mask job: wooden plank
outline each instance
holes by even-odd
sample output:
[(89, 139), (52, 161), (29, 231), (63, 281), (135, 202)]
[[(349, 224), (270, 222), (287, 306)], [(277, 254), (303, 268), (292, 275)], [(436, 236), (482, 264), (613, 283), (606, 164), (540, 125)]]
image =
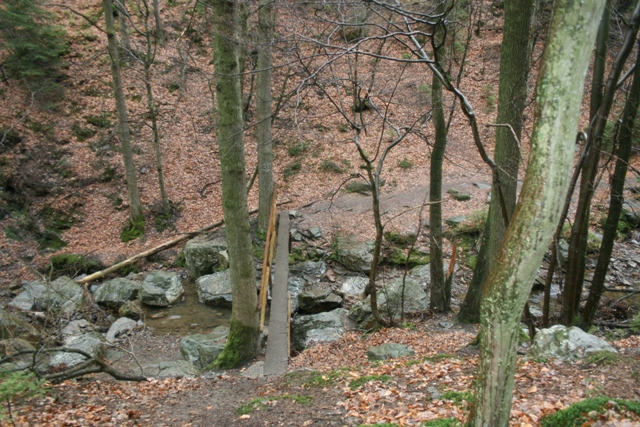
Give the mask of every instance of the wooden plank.
[(283, 211), (279, 217), (278, 234), (275, 261), (275, 274), (272, 289), (272, 295), (269, 325), (269, 332), (265, 358), (264, 371), (265, 375), (281, 375), (287, 371), (290, 351), (289, 337), (290, 325), (290, 316), (288, 284), (289, 267), (288, 263), (289, 253), (289, 211)]

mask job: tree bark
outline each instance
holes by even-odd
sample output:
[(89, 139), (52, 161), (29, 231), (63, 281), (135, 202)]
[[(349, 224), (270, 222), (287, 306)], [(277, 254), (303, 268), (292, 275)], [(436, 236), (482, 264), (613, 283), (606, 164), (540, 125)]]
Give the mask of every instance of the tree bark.
[(600, 0), (585, 0), (581, 2), (557, 0), (538, 80), (530, 159), (521, 195), (483, 292), (481, 311), (480, 353), (479, 371), (475, 389), (475, 397), (467, 426), (508, 427), (513, 394), (515, 365), (519, 331), (518, 323), (538, 268), (560, 216), (573, 164), (574, 138), (577, 129), (581, 99), (575, 95), (583, 92), (585, 74), (603, 5)]
[(623, 44), (613, 64), (597, 113), (593, 119), (588, 138), (589, 150), (587, 155), (580, 185), (579, 196), (574, 223), (571, 232), (567, 264), (565, 285), (562, 297), (562, 311), (563, 321), (567, 326), (576, 323), (582, 291), (586, 260), (586, 253), (591, 202), (595, 189), (595, 182), (599, 168), (603, 134), (610, 111), (613, 105), (614, 97), (619, 79), (626, 61), (633, 48), (640, 23), (640, 3), (638, 3), (628, 27)]
[[(531, 23), (535, 4), (533, 0), (505, 0), (505, 20), (501, 50), (499, 94), (497, 124), (509, 124), (512, 128), (497, 127), (494, 160), (499, 169), (497, 175), (502, 192), (507, 216), (511, 218), (516, 203), (518, 170), (521, 155), (518, 140), (521, 136), (524, 109), (527, 95), (530, 54), (529, 50), (522, 47), (530, 45)], [(480, 319), (480, 309), (482, 290), (505, 233), (506, 227), (500, 195), (495, 182), (492, 188), (490, 207), (478, 257), (471, 284), (461, 308), (459, 319), (464, 322), (477, 323)]]
[[(443, 96), (443, 84), (434, 73), (432, 77), (432, 118), (435, 130), (435, 139), (430, 161), (429, 206), (429, 234), (431, 283), (430, 292), (430, 309), (442, 313), (450, 311), (450, 286), (447, 290), (443, 267), (443, 243), (442, 220), (442, 171), (448, 131), (444, 113)], [(434, 29), (434, 36), (442, 34), (444, 22), (440, 21)], [(433, 56), (441, 63), (443, 54), (440, 49), (436, 49)], [(436, 12), (440, 13), (444, 12), (445, 4), (441, 3)]]
[(153, 0), (153, 9), (155, 21), (156, 37), (157, 40), (162, 41), (164, 38), (164, 32), (162, 26), (162, 21), (160, 16), (159, 5), (159, 0)]
[(216, 362), (218, 368), (231, 368), (239, 366), (255, 357), (259, 350), (259, 321), (257, 307), (256, 281), (253, 260), (246, 190), (246, 171), (243, 132), (241, 81), (241, 71), (239, 65), (239, 48), (238, 32), (239, 6), (237, 2), (232, 0), (210, 0), (214, 14), (214, 35), (213, 39), (214, 51), (215, 85), (217, 105), (217, 132), (222, 180), (222, 201), (226, 227), (225, 231), (228, 246), (233, 303), (229, 337), (225, 347)]
[(258, 147), (258, 157), (259, 207), (258, 222), (259, 228), (263, 231), (267, 229), (274, 183), (273, 178), (273, 157), (271, 128), (272, 124), (272, 45), (275, 17), (274, 0), (261, 0), (259, 4), (258, 19), (258, 43), (256, 89), (256, 113), (257, 117), (256, 136)]
[(625, 180), (632, 148), (633, 128), (640, 100), (640, 54), (636, 59), (633, 82), (625, 104), (618, 143), (617, 159), (611, 185), (610, 203), (597, 262), (589, 294), (581, 319), (581, 328), (586, 331), (591, 325), (605, 287), (605, 279), (608, 269), (617, 233), (617, 229), (622, 210), (624, 199), (624, 190)]
[(108, 40), (108, 47), (111, 63), (111, 70), (118, 117), (118, 127), (125, 170), (130, 208), (130, 220), (132, 221), (143, 218), (143, 213), (138, 186), (137, 185), (137, 179), (131, 144), (131, 138), (128, 120), (128, 114), (125, 102), (120, 69), (120, 61), (113, 14), (112, 3), (110, 0), (102, 0), (103, 8), (105, 13), (106, 29)]

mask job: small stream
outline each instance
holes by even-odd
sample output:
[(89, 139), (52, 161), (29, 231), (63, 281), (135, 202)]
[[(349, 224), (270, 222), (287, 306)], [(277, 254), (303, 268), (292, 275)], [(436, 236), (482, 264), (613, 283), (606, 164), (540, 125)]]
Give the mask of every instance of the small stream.
[(195, 283), (192, 281), (185, 281), (183, 284), (185, 292), (181, 300), (169, 307), (158, 307), (144, 306), (145, 318), (145, 323), (148, 328), (153, 330), (156, 334), (181, 336), (198, 333), (208, 333), (218, 326), (228, 326), (231, 315), (231, 310), (227, 309), (213, 308), (200, 303), (198, 299)]

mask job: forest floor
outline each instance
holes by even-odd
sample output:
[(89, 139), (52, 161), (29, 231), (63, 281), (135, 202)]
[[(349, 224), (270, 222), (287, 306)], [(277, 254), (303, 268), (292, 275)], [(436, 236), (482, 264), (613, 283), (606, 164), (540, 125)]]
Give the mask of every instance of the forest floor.
[[(167, 23), (167, 41), (158, 52), (154, 89), (162, 111), (163, 152), (168, 196), (181, 209), (173, 219), (173, 229), (158, 231), (152, 226), (159, 200), (150, 133), (144, 122), (146, 107), (139, 67), (133, 62), (125, 73), (125, 90), (130, 111), (142, 199), (148, 220), (145, 237), (124, 244), (118, 236), (129, 215), (122, 166), (113, 131), (115, 118), (104, 34), (58, 4), (56, 14), (70, 37), (67, 101), (56, 112), (32, 107), (28, 93), (15, 84), (1, 88), (0, 123), (3, 129), (14, 126), (22, 141), (14, 147), (1, 147), (3, 177), (11, 176), (11, 188), (19, 197), (30, 196), (29, 204), (2, 219), (0, 238), (0, 296), (6, 301), (22, 280), (41, 279), (52, 251), (42, 250), (23, 228), (44, 228), (47, 212), (62, 213), (72, 225), (61, 234), (68, 246), (56, 253), (79, 253), (92, 256), (107, 265), (222, 219), (220, 173), (210, 100), (211, 56), (209, 34), (203, 17), (188, 18), (189, 2), (176, 1), (162, 10)], [(458, 324), (453, 316), (436, 317), (426, 313), (403, 328), (386, 329), (367, 335), (350, 331), (336, 343), (316, 345), (292, 357), (289, 373), (281, 377), (245, 379), (241, 370), (182, 379), (152, 379), (138, 383), (117, 382), (101, 375), (82, 378), (51, 386), (45, 397), (17, 403), (11, 407), (15, 426), (346, 426), (387, 422), (413, 426), (441, 416), (463, 420), (468, 412), (468, 401), (478, 361), (477, 349), (468, 346), (478, 329)], [(311, 90), (304, 98), (306, 109), (286, 105), (274, 123), (275, 176), (279, 186), (278, 202), (289, 202), (282, 208), (302, 211), (300, 227), (320, 226), (327, 244), (336, 232), (352, 232), (370, 240), (373, 232), (369, 197), (344, 193), (342, 186), (349, 178), (362, 172), (352, 133), (329, 103)], [(610, 336), (610, 341), (621, 353), (613, 359), (567, 363), (518, 359), (511, 426), (536, 426), (541, 417), (589, 396), (636, 399), (640, 393), (640, 339)], [(416, 232), (427, 217), (419, 215), (428, 187), (430, 146), (424, 139), (409, 138), (391, 151), (384, 168), (383, 207), (388, 231)], [(461, 88), (476, 109), (481, 135), (491, 156), (495, 127), (484, 126), (495, 122), (501, 35), (500, 12), (487, 2), (481, 37), (472, 37)], [(472, 193), (470, 201), (442, 200), (445, 217), (471, 213), (485, 206), (488, 192), (473, 183), (490, 184), (489, 168), (479, 159), (466, 120), (458, 113), (451, 122), (444, 173), (444, 187)], [(429, 95), (422, 90), (431, 75), (414, 63), (398, 77), (394, 119), (413, 124), (415, 115), (429, 109)], [(140, 358), (179, 359), (179, 336), (147, 329), (134, 334), (127, 344)], [(613, 281), (637, 283), (640, 249), (637, 235), (616, 247), (611, 275)], [(366, 348), (386, 342), (404, 343), (415, 350), (415, 357), (379, 363), (367, 363)], [(638, 304), (607, 305), (600, 319), (615, 321), (629, 316)], [(72, 0), (64, 4), (88, 16), (99, 16), (99, 5), (87, 0)], [(245, 141), (249, 172), (256, 167), (252, 117)], [(524, 171), (533, 114), (530, 105), (526, 112), (522, 154)], [(622, 421), (607, 417), (593, 420), (590, 425), (640, 426), (640, 420)], [(365, 145), (373, 154), (377, 141), (387, 141), (387, 133), (374, 131)], [(608, 202), (606, 192), (598, 192), (593, 205), (601, 216)], [(165, 258), (140, 263), (142, 271), (164, 268)], [(468, 284), (468, 270), (459, 275), (453, 289), (463, 292)], [(537, 45), (530, 82), (532, 94), (541, 48)], [(250, 209), (257, 206), (256, 185), (249, 194)], [(95, 134), (86, 141), (74, 134), (79, 129)], [(187, 20), (192, 28), (185, 39), (183, 31)], [(453, 106), (453, 98), (445, 93), (445, 105)], [(432, 138), (431, 125), (419, 129)], [(379, 78), (396, 75), (383, 69)], [(273, 78), (278, 83), (284, 81), (283, 73)], [(324, 169), (331, 164), (338, 167), (332, 172)], [(640, 163), (636, 157), (632, 163), (637, 171)], [(104, 118), (99, 127), (90, 124)], [(424, 234), (419, 243), (427, 247)], [(581, 127), (589, 120), (582, 116)]]

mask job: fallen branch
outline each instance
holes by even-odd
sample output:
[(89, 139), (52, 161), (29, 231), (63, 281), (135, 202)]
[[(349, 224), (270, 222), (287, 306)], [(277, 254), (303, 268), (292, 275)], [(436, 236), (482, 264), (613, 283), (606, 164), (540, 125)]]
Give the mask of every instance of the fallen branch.
[[(134, 256), (105, 269), (89, 275), (77, 281), (80, 284), (85, 284), (104, 277), (108, 274), (112, 273), (141, 259), (155, 254), (162, 251), (170, 248), (184, 241), (194, 237), (202, 233), (210, 231), (224, 224), (224, 219), (200, 229), (193, 232), (186, 233), (174, 239), (148, 250), (135, 255)], [(291, 200), (278, 203), (278, 206), (291, 203)], [(249, 212), (250, 215), (257, 213), (258, 209), (256, 209)]]

